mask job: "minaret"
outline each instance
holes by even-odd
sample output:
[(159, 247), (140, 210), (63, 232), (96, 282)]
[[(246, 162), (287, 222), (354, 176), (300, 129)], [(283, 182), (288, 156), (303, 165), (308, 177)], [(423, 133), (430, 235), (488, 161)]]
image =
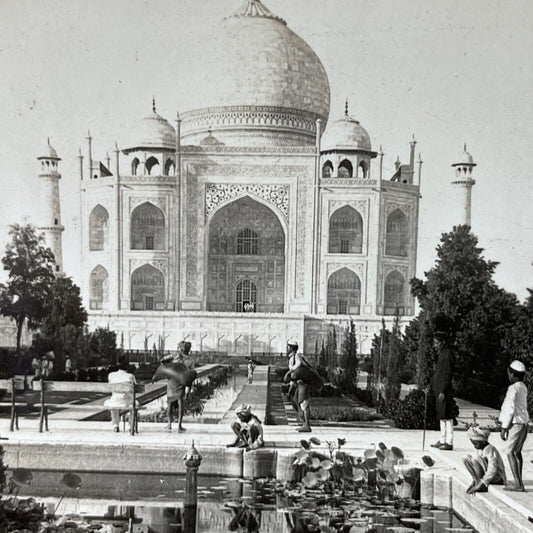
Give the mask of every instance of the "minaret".
[(61, 224), (61, 211), (60, 206), (59, 183), (61, 176), (58, 171), (58, 163), (61, 159), (58, 156), (56, 151), (50, 144), (50, 140), (48, 139), (47, 147), (41, 152), (44, 154), (37, 158), (40, 163), (40, 171), (39, 175), (42, 185), (42, 204), (43, 208), (39, 228), (44, 233), (47, 246), (51, 249), (54, 255), (56, 263), (56, 273), (59, 275), (63, 273), (62, 252), (62, 233), (65, 229)]
[(476, 183), (472, 176), (473, 168), (477, 165), (474, 162), (473, 157), (467, 152), (465, 143), (463, 153), (458, 157), (459, 162), (454, 163), (450, 166), (455, 167), (455, 179), (451, 182), (458, 193), (458, 197), (460, 204), (460, 208), (462, 213), (461, 218), (462, 219), (457, 222), (463, 225), (471, 226), (471, 209), (472, 187)]

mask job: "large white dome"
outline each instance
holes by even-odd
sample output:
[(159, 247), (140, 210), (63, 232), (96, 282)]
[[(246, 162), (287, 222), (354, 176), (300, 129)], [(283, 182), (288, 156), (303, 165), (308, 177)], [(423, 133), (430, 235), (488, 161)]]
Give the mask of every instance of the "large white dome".
[(253, 130), (276, 130), (291, 137), (291, 133), (312, 139), (314, 135), (316, 119), (321, 118), (324, 127), (329, 115), (330, 93), (329, 82), (322, 63), (310, 46), (290, 29), (283, 20), (275, 16), (258, 0), (248, 0), (238, 13), (225, 19), (213, 29), (201, 51), (201, 58), (195, 66), (191, 81), (191, 88), (198, 96), (197, 110), (183, 114), (183, 135), (198, 138), (211, 127), (216, 137), (225, 142), (220, 130), (233, 137), (233, 145), (240, 138), (235, 130), (247, 130), (246, 136), (253, 135)]

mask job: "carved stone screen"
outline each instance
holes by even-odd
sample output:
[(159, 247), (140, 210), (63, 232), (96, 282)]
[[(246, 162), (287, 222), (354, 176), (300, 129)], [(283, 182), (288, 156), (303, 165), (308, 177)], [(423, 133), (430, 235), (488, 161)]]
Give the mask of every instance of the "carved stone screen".
[(285, 274), (285, 235), (282, 225), (273, 211), (264, 205), (248, 197), (244, 197), (233, 202), (219, 210), (212, 218), (209, 229), (207, 296), (207, 311), (265, 312), (282, 313), (284, 306)]
[(133, 210), (131, 217), (131, 249), (144, 249), (165, 250), (165, 218), (163, 212), (159, 208), (148, 202), (145, 202)]
[(399, 209), (395, 209), (388, 217), (386, 231), (386, 249), (385, 254), (391, 256), (407, 257), (410, 240), (409, 235), (408, 217)]
[(405, 279), (398, 271), (394, 270), (387, 275), (384, 288), (384, 315), (394, 315), (397, 311), (400, 315), (404, 314), (405, 298)]
[(164, 276), (161, 271), (150, 265), (146, 264), (134, 271), (131, 277), (131, 310), (165, 310), (165, 293)]
[(327, 307), (327, 314), (345, 314), (356, 315), (360, 314), (361, 290), (361, 283), (359, 277), (351, 270), (347, 268), (343, 268), (333, 273), (328, 280)]
[(361, 215), (354, 209), (348, 205), (335, 211), (331, 217), (329, 228), (329, 253), (362, 253), (363, 231), (363, 223)]
[(98, 204), (92, 211), (89, 217), (89, 247), (90, 251), (99, 251), (104, 250), (106, 241), (107, 241), (109, 216), (107, 210), (102, 205)]

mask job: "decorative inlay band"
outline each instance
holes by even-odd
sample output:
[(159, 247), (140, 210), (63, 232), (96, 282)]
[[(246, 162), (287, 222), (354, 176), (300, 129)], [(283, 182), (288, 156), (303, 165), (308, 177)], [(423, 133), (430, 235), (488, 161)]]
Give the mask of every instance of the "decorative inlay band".
[(211, 212), (219, 205), (244, 194), (250, 194), (266, 201), (276, 206), (284, 215), (288, 220), (289, 212), (289, 185), (270, 185), (248, 184), (207, 184), (205, 195), (205, 215), (207, 219)]
[(327, 268), (327, 279), (329, 279), (330, 275), (335, 272), (343, 268), (347, 268), (351, 270), (359, 276), (360, 280), (363, 276), (364, 268), (364, 263), (328, 263)]

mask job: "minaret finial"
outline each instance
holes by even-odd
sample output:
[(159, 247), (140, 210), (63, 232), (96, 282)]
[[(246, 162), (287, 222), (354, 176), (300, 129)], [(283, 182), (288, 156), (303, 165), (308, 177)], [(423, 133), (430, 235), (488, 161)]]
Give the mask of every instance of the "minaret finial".
[(153, 96), (152, 103), (152, 109), (155, 114), (156, 112), (156, 107), (155, 96)]
[(345, 103), (345, 116), (348, 116), (349, 109), (348, 106), (348, 98), (346, 98)]

